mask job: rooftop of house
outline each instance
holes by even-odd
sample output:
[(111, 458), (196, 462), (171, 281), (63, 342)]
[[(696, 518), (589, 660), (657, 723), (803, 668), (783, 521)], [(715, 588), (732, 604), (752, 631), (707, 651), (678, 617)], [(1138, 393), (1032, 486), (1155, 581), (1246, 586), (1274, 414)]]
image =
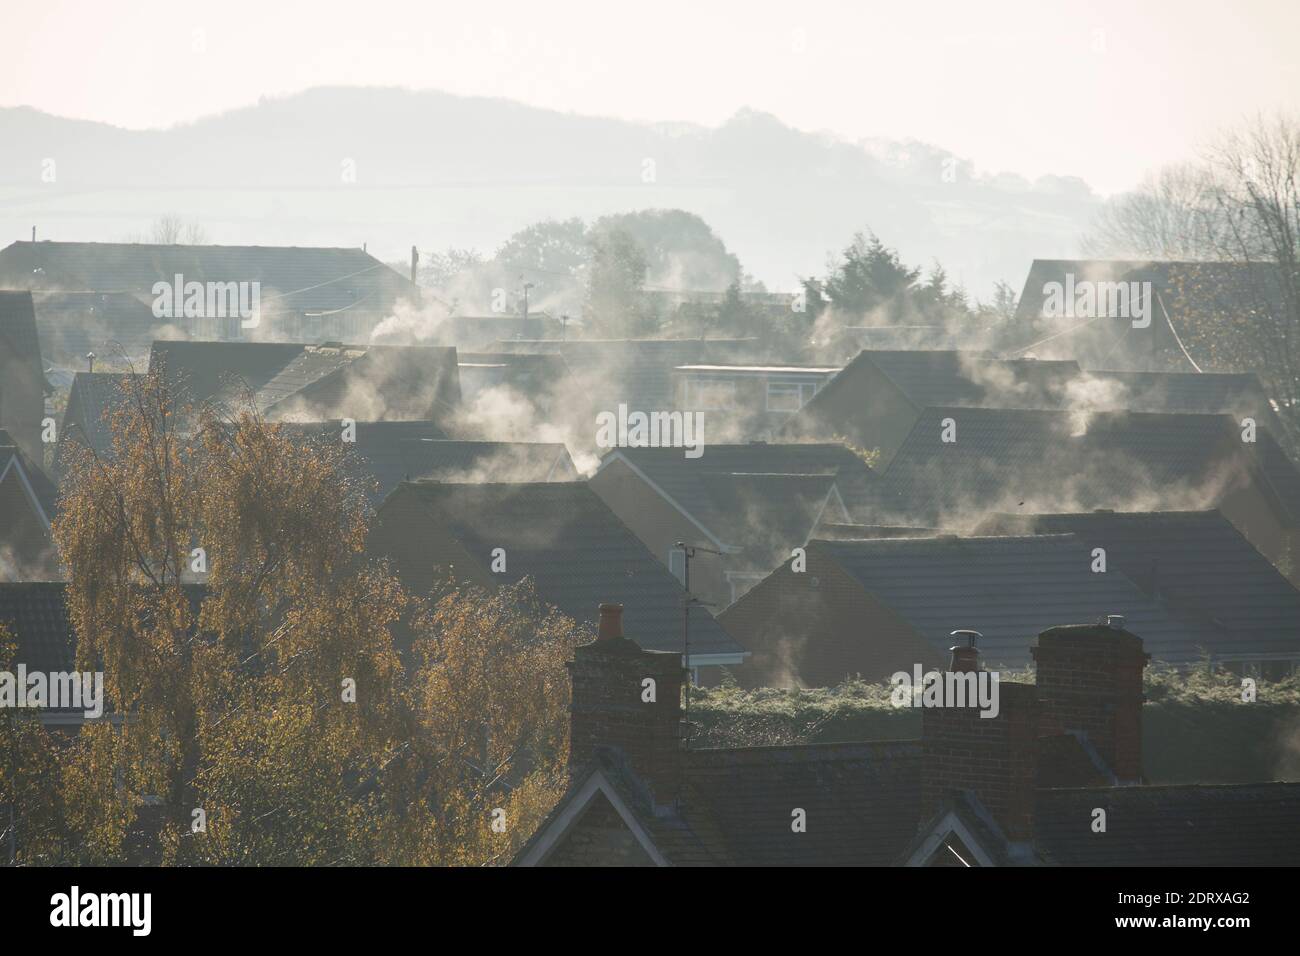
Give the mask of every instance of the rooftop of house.
[[(1300, 832), (1300, 783), (1273, 782), (1260, 784), (1156, 786), (1038, 790), (1035, 817), (1036, 848), (1047, 863), (1070, 866), (1156, 866), (1181, 867), (1294, 866), (1295, 842), (1285, 836)], [(1094, 808), (1106, 809), (1106, 832), (1098, 835), (1089, 827)]]
[(1300, 592), (1217, 510), (1139, 513), (1106, 511), (1060, 514), (990, 516), (975, 529), (977, 535), (1050, 533), (1073, 533), (1090, 548), (1104, 547), (1109, 565), (1119, 570), (1149, 596), (1158, 597), (1175, 614), (1227, 633), (1241, 635), (1240, 652), (1285, 659), (1298, 653), (1296, 628), (1300, 620)]
[(435, 346), (379, 346), (328, 344), (200, 342), (154, 342), (149, 364), (161, 366), (170, 384), (191, 405), (209, 402), (236, 402), (249, 396), (260, 411), (269, 417), (381, 419), (419, 419), (450, 411), (460, 400), (455, 348)]
[[(679, 804), (674, 807), (653, 806), (642, 782), (618, 755), (605, 751), (571, 787), (567, 795), (515, 858), (522, 859), (541, 847), (549, 829), (569, 808), (569, 799), (613, 799), (636, 820), (663, 863), (680, 866), (721, 865), (759, 866), (848, 865), (887, 865), (893, 862), (911, 837), (917, 822), (921, 750), (918, 740), (683, 751), (684, 783)], [(793, 832), (792, 809), (804, 809), (809, 822), (806, 832)]]
[[(454, 484), (431, 481), (402, 482), (380, 509), (381, 514), (402, 496), (414, 500), (429, 520), (454, 538), (486, 568), (494, 548), (505, 548), (509, 581), (531, 576), (541, 599), (578, 621), (593, 620), (600, 603), (613, 600), (623, 602), (629, 630), (644, 649), (681, 652), (682, 644), (682, 603), (685, 595), (679, 583), (584, 482)], [(691, 611), (691, 655), (740, 655), (743, 651), (720, 627), (706, 609), (696, 607)], [(431, 530), (407, 524), (399, 531), (426, 541)]]
[[(369, 499), (375, 507), (403, 481), (430, 479), (447, 482), (468, 482), (513, 479), (538, 482), (572, 480), (577, 474), (565, 446), (559, 443), (468, 441), (448, 439), (435, 422), (426, 421), (355, 422), (354, 442), (348, 447), (359, 460), (358, 475), (365, 480)], [(340, 442), (342, 422), (336, 421), (280, 423), (282, 429), (301, 438)]]
[(73, 379), (60, 433), (60, 441), (74, 439), (83, 441), (101, 457), (109, 453), (112, 447), (111, 419), (114, 413), (122, 407), (127, 398), (126, 388), (132, 377), (132, 373), (104, 372), (77, 372)]
[[(858, 455), (841, 443), (771, 443), (756, 441), (742, 444), (708, 444), (699, 458), (687, 459), (680, 448), (617, 448), (602, 458), (601, 470), (617, 460), (624, 460), (648, 479), (653, 485), (716, 536), (734, 526), (735, 504), (719, 498), (719, 476), (740, 475), (834, 475), (836, 490), (852, 517), (870, 502), (869, 490), (876, 475)], [(780, 482), (749, 482), (757, 495), (756, 506), (766, 503), (779, 510), (781, 502), (759, 492), (775, 488)], [(810, 483), (790, 482), (791, 486), (811, 487)], [(722, 540), (727, 544), (741, 544), (745, 542)]]
[(84, 368), (87, 352), (94, 352), (102, 358), (116, 359), (124, 352), (129, 356), (146, 351), (159, 329), (170, 321), (155, 317), (149, 305), (127, 292), (33, 292), (33, 298), (42, 350), (47, 362), (74, 368)]
[(1201, 373), (1083, 370), (1076, 361), (997, 357), (989, 353), (973, 351), (874, 350), (861, 352), (804, 407), (801, 421), (788, 426), (796, 431), (803, 422), (828, 414), (840, 391), (852, 388), (872, 369), (899, 389), (917, 409), (929, 406), (978, 406), (994, 408), (1136, 411), (1216, 414), (1223, 413), (1262, 415), (1270, 424), (1275, 415), (1257, 376), (1252, 373)]
[(930, 642), (939, 656), (947, 651), (953, 630), (972, 629), (981, 633), (980, 651), (991, 666), (1022, 667), (1029, 663), (1029, 649), (1036, 635), (1061, 621), (1094, 621), (1120, 614), (1134, 632), (1141, 634), (1154, 659), (1179, 664), (1201, 660), (1203, 647), (1217, 653), (1241, 653), (1255, 647), (1246, 635), (1227, 635), (1207, 624), (1177, 619), (1160, 599), (1147, 596), (1119, 568), (1093, 574), (1091, 552), (1083, 540), (1069, 533), (1025, 536), (897, 538), (813, 541), (808, 546), (810, 563), (815, 555), (824, 555), (881, 604)]
[(760, 347), (755, 339), (625, 339), (619, 340), (577, 339), (559, 340), (501, 340), (490, 348), (493, 352), (552, 353), (562, 355), (574, 380), (584, 383), (593, 400), (612, 412), (618, 403), (626, 403), (630, 409), (648, 412), (676, 408), (673, 370), (678, 366), (696, 363), (751, 361), (762, 358)]
[(1183, 291), (1206, 297), (1214, 307), (1248, 310), (1269, 297), (1280, 295), (1276, 266), (1266, 263), (1239, 263), (1224, 261), (1158, 260), (1116, 260), (1096, 259), (1074, 260), (1034, 259), (1017, 308), (1017, 319), (1040, 315), (1047, 295), (1043, 285), (1052, 281), (1064, 282), (1067, 275), (1073, 275), (1076, 281), (1112, 282), (1123, 281), (1152, 281), (1159, 293), (1171, 298)]
[[(1255, 443), (1242, 442), (1241, 426), (1231, 416), (1121, 412), (1079, 413), (1041, 410), (937, 407), (924, 410), (871, 490), (871, 506), (878, 520), (939, 526), (971, 525), (989, 511), (1019, 513), (1123, 507), (1138, 503), (1149, 510), (1212, 505), (1229, 489), (1249, 481), (1265, 491), (1287, 523), (1300, 522), (1300, 474), (1265, 428), (1257, 429)], [(956, 440), (944, 441), (945, 432)]]
[(261, 298), (269, 310), (324, 311), (357, 308), (369, 311), (387, 309), (399, 298), (418, 299), (418, 288), (397, 272), (359, 248), (195, 245), (168, 245), (133, 243), (18, 241), (0, 251), (0, 284), (35, 290), (66, 291), (125, 292), (152, 297), (152, 286), (161, 280), (170, 283), (180, 274), (185, 281), (258, 282), (261, 286)]
[(30, 581), (26, 582), (0, 582), (0, 622), (6, 625), (18, 644), (17, 662), (24, 663), (29, 670), (50, 673), (71, 671), (74, 667), (76, 646), (65, 602), (65, 583), (60, 581)]
[(56, 512), (58, 493), (58, 488), (41, 467), (31, 460), (15, 442), (6, 429), (0, 428), (0, 480), (16, 474), (21, 482), (40, 507), (47, 521), (53, 520)]
[(698, 364), (696, 365), (684, 365), (674, 368), (678, 372), (696, 372), (764, 375), (779, 374), (822, 376), (837, 373), (840, 367), (773, 365), (738, 365)]

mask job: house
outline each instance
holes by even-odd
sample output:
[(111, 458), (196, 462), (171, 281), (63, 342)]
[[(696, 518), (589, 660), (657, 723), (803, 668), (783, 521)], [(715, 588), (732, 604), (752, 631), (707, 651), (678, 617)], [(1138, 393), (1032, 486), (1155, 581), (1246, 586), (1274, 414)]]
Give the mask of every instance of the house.
[[(996, 715), (967, 699), (922, 709), (920, 740), (697, 750), (682, 745), (681, 664), (673, 655), (645, 652), (623, 634), (617, 605), (602, 605), (598, 639), (575, 650), (571, 668), (570, 787), (514, 858), (513, 866), (884, 865), (931, 866), (1076, 865), (1287, 865), (1300, 847), (1300, 784), (1154, 787), (1142, 786), (1142, 674), (1148, 660), (1140, 636), (1115, 624), (1049, 627), (1036, 637), (1034, 684), (1000, 682)], [(970, 687), (989, 680), (976, 647), (958, 645), (937, 676), (941, 683)], [(641, 690), (649, 677), (660, 691), (648, 702)], [(1096, 830), (1098, 808), (1105, 813), (1105, 829)]]
[(637, 339), (615, 340), (580, 339), (576, 340), (502, 340), (492, 347), (491, 352), (556, 354), (562, 356), (569, 370), (569, 377), (557, 386), (566, 394), (584, 401), (584, 412), (589, 409), (594, 428), (594, 415), (600, 411), (615, 411), (620, 403), (644, 412), (675, 409), (677, 401), (673, 370), (687, 364), (734, 362), (758, 358), (761, 348), (755, 339)]
[[(683, 750), (680, 690), (684, 677), (679, 654), (648, 652), (623, 634), (620, 606), (601, 605), (598, 640), (576, 649), (571, 667), (570, 789), (514, 859), (521, 866), (810, 865), (889, 865), (905, 847), (916, 828), (922, 751), (917, 741), (706, 750)], [(797, 809), (807, 815), (807, 832), (792, 832), (792, 813)], [(641, 690), (647, 677), (657, 682), (655, 700), (644, 703)]]
[(20, 581), (50, 578), (58, 574), (58, 561), (50, 530), (56, 507), (57, 489), (41, 468), (27, 457), (5, 430), (0, 429), (0, 581)]
[(987, 513), (1049, 513), (1107, 508), (1124, 511), (1216, 508), (1291, 580), (1297, 581), (1296, 547), (1300, 530), (1300, 473), (1265, 427), (1245, 428), (1231, 416), (1113, 412), (1081, 413), (1058, 411), (948, 407), (925, 409), (871, 489), (874, 523), (919, 525), (964, 530), (976, 525)]
[(41, 438), (46, 388), (43, 362), (37, 330), (32, 296), (28, 292), (0, 291), (0, 425), (31, 460), (41, 462), (45, 458)]
[[(400, 483), (378, 509), (366, 550), (374, 556), (390, 558), (404, 585), (415, 594), (426, 594), (437, 581), (452, 577), (488, 587), (497, 582), (532, 578), (540, 599), (580, 622), (591, 620), (598, 603), (593, 594), (611, 594), (626, 604), (628, 620), (636, 624), (640, 646), (682, 655), (685, 593), (678, 582), (584, 482), (451, 484), (432, 480)], [(745, 653), (704, 608), (692, 605), (689, 612), (690, 667), (715, 670), (740, 663)]]
[(1277, 680), (1292, 672), (1300, 658), (1300, 592), (1217, 510), (1206, 511), (1133, 513), (1104, 510), (1082, 513), (990, 516), (974, 529), (975, 535), (1074, 534), (1093, 553), (1102, 548), (1109, 568), (1117, 569), (1152, 599), (1159, 599), (1177, 617), (1198, 622), (1232, 636), (1219, 642), (1222, 652), (1214, 662), (1231, 670)]
[(1147, 595), (1117, 567), (1095, 573), (1095, 558), (1084, 541), (1071, 534), (984, 537), (872, 538), (808, 542), (804, 571), (786, 562), (719, 615), (719, 622), (752, 655), (736, 676), (747, 686), (831, 686), (853, 676), (879, 681), (918, 662), (929, 668), (942, 664), (952, 630), (968, 627), (981, 631), (984, 656), (995, 666), (1015, 669), (1029, 665), (1032, 637), (1058, 620), (1096, 620), (1107, 615), (1122, 615), (1134, 629), (1147, 634), (1147, 645), (1159, 660), (1180, 666), (1198, 662), (1206, 652), (1225, 659), (1238, 652), (1242, 634), (1224, 634), (1207, 622), (1178, 619), (1162, 599)]
[[(88, 669), (77, 667), (77, 639), (67, 605), (65, 581), (36, 580), (17, 582), (0, 581), (0, 624), (6, 626), (17, 646), (16, 664), (24, 666), (28, 673), (40, 672), (48, 676)], [(40, 720), (47, 728), (74, 731), (86, 720), (84, 710), (50, 708), (40, 712)], [(183, 585), (183, 591), (189, 602), (193, 621), (197, 622), (202, 600), (207, 595), (206, 586), (199, 584)], [(111, 718), (112, 700), (105, 699), (105, 714)]]
[(521, 315), (451, 316), (441, 320), (435, 327), (433, 337), (437, 343), (453, 346), (462, 351), (479, 351), (487, 349), (495, 342), (520, 340), (529, 341), (560, 339), (564, 330), (561, 320), (544, 313), (531, 312), (527, 317)]
[[(0, 580), (0, 624), (5, 625), (17, 645), (15, 665), (23, 663), (29, 672), (54, 673), (69, 673), (75, 671), (76, 641), (66, 606), (64, 581), (36, 580), (17, 582)], [(46, 710), (41, 713), (41, 722), (51, 728), (80, 726), (82, 713), (57, 710)]]
[(742, 439), (770, 439), (775, 431), (800, 410), (840, 369), (825, 366), (748, 365), (682, 365), (673, 370), (676, 383), (676, 407), (686, 411), (723, 412), (729, 420), (728, 433)]
[(1035, 260), (1030, 267), (1014, 318), (1017, 334), (1038, 357), (1070, 357), (1088, 368), (1104, 367), (1154, 371), (1195, 371), (1182, 343), (1193, 324), (1225, 319), (1240, 322), (1282, 313), (1287, 286), (1276, 265), (1205, 261)]
[(1249, 416), (1278, 436), (1283, 433), (1276, 414), (1255, 374), (1196, 374), (1083, 370), (1074, 360), (1006, 359), (975, 351), (876, 351), (863, 351), (822, 387), (782, 428), (779, 435), (788, 440), (844, 440), (864, 449), (880, 449), (879, 465), (886, 465), (927, 407), (948, 406), (1075, 411), (1137, 411), (1198, 414), (1232, 414), (1239, 419)]
[(866, 500), (875, 476), (862, 459), (842, 444), (770, 444), (758, 441), (744, 444), (708, 444), (699, 458), (691, 459), (673, 448), (617, 448), (606, 455), (588, 484), (679, 580), (684, 580), (683, 553), (677, 542), (703, 547), (691, 567), (690, 592), (719, 610), (731, 603), (805, 542), (818, 522), (850, 522)]
[(71, 441), (80, 442), (104, 459), (112, 452), (112, 419), (129, 399), (132, 374), (111, 372), (77, 372), (73, 379), (59, 432), (55, 466), (59, 473), (66, 467), (67, 443)]
[[(363, 483), (372, 506), (377, 507), (403, 480), (430, 479), (446, 482), (507, 481), (547, 482), (577, 480), (578, 474), (564, 444), (553, 443), (499, 442), (449, 440), (434, 422), (423, 421), (363, 421), (350, 424), (348, 450), (354, 455), (354, 473)], [(299, 439), (336, 443), (343, 440), (342, 421), (304, 423), (296, 422), (280, 423), (281, 429)]]
[[(0, 287), (46, 292), (127, 293), (161, 314), (149, 338), (177, 337), (231, 341), (252, 339), (314, 342), (367, 339), (377, 324), (404, 302), (419, 303), (419, 287), (360, 248), (285, 247), (21, 241), (0, 250)], [(255, 293), (259, 313), (256, 322), (221, 306), (212, 299), (212, 293), (243, 292), (245, 304), (251, 304)], [(173, 301), (176, 282), (181, 283), (183, 302), (162, 302), (159, 290), (170, 286)], [(127, 335), (138, 334), (138, 312), (127, 315)], [(191, 300), (185, 284), (200, 283), (205, 295)], [(119, 339), (114, 322), (104, 325), (107, 339)]]
[(472, 409), (480, 399), (490, 403), (500, 389), (508, 389), (529, 400), (543, 418), (549, 418), (550, 404), (547, 400), (550, 396), (552, 388), (570, 373), (562, 355), (490, 352), (469, 352), (458, 349), (458, 367), (463, 402)]
[(154, 343), (149, 366), (161, 368), (173, 392), (185, 403), (196, 407), (209, 402), (233, 404), (251, 400), (262, 415), (271, 420), (313, 421), (330, 419), (439, 421), (453, 414), (461, 399), (455, 349), (442, 347), (307, 345), (284, 343), (198, 342), (160, 341)]
[(154, 316), (150, 303), (127, 292), (32, 292), (42, 353), (48, 366), (66, 371), (87, 368), (88, 352), (108, 362), (138, 361), (141, 366), (145, 363), (153, 340), (167, 327), (168, 323)]

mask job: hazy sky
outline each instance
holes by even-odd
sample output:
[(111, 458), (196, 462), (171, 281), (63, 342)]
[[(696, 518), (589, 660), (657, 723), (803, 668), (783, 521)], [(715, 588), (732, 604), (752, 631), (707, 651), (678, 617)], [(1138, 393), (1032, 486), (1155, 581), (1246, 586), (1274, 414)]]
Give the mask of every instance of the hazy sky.
[(1216, 129), (1260, 110), (1300, 109), (1300, 0), (982, 0), (719, 2), (712, 0), (574, 3), (515, 0), (453, 3), (337, 0), (292, 3), (243, 0), (45, 0), (39, 3), (7, 3), (0, 38), (0, 105), (30, 105), (52, 113), (137, 128), (165, 126), (321, 84), (390, 85), (510, 98), (559, 110), (642, 120), (685, 120), (714, 126), (745, 106), (769, 112), (800, 129), (832, 131), (845, 137), (917, 138), (951, 149), (985, 171), (1075, 174), (1105, 192), (1126, 188), (1152, 166), (1189, 156)]

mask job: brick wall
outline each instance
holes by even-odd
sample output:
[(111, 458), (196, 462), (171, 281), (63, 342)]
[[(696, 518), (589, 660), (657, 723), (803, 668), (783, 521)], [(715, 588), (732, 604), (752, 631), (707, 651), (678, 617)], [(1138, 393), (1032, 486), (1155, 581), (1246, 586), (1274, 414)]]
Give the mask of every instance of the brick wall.
[(1038, 718), (1036, 695), (1033, 685), (1000, 683), (998, 717), (982, 718), (978, 707), (939, 707), (922, 710), (922, 817), (936, 814), (945, 796), (955, 791), (971, 791), (994, 817), (1012, 840), (1026, 840), (1032, 836)]
[[(675, 800), (681, 785), (681, 689), (685, 674), (679, 653), (642, 651), (635, 643), (621, 636), (621, 623), (616, 635), (605, 634), (606, 606), (602, 606), (602, 636), (594, 642), (577, 648), (569, 667), (572, 685), (570, 740), (570, 771), (577, 775), (592, 762), (599, 747), (619, 752), (629, 768), (650, 787), (655, 803), (667, 804)], [(654, 679), (654, 701), (646, 701), (645, 679)]]
[(1141, 721), (1143, 670), (1150, 656), (1143, 651), (1141, 639), (1121, 628), (1102, 625), (1056, 627), (1043, 632), (1032, 652), (1036, 662), (1038, 694), (1045, 717), (1065, 730), (1083, 731), (1094, 748), (1121, 781), (1139, 780), (1142, 775), (1141, 746)]

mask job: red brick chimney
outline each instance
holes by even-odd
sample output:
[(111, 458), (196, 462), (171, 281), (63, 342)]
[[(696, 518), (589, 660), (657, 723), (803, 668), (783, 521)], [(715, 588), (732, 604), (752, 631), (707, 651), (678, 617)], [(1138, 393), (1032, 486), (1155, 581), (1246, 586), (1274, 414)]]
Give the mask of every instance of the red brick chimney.
[(1124, 629), (1122, 618), (1112, 616), (1106, 624), (1054, 627), (1040, 634), (1037, 647), (1031, 649), (1036, 662), (1038, 696), (1044, 716), (1066, 730), (1084, 732), (1094, 749), (1121, 782), (1139, 781), (1142, 776), (1141, 743), (1141, 712), (1143, 697), (1143, 672), (1150, 655), (1143, 651), (1141, 638)]
[(680, 653), (644, 651), (622, 634), (622, 604), (601, 604), (597, 640), (575, 649), (574, 660), (569, 663), (572, 686), (570, 754), (569, 763), (571, 777), (588, 767), (601, 749), (617, 752), (636, 775), (650, 787), (655, 804), (670, 805), (677, 797), (681, 780), (681, 690), (685, 674)]
[[(937, 812), (945, 797), (969, 791), (997, 821), (1011, 841), (1026, 842), (1032, 839), (1038, 717), (1035, 689), (1027, 684), (998, 683), (998, 712), (996, 717), (984, 717), (976, 700), (963, 707), (927, 707), (922, 710), (922, 814), (927, 817)], [(953, 661), (948, 673), (978, 678), (980, 673), (975, 631), (953, 632), (958, 641), (951, 649)]]

